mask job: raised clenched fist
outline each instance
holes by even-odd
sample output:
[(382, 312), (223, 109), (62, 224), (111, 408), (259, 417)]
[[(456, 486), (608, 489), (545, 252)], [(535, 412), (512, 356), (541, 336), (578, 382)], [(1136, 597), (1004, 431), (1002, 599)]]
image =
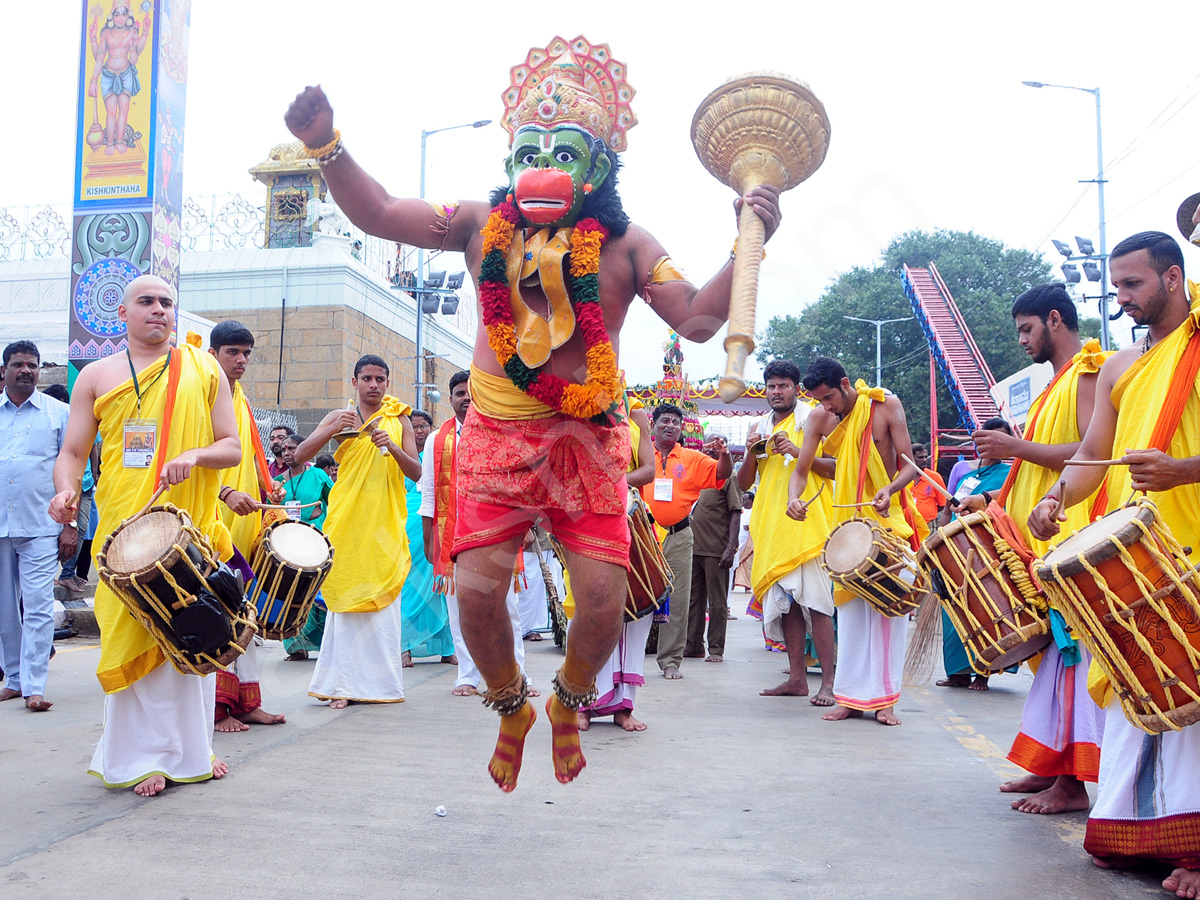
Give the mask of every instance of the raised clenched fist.
[(334, 139), (332, 109), (323, 89), (319, 86), (306, 86), (289, 107), (284, 116), (285, 122), (291, 133), (311, 149), (322, 147)]

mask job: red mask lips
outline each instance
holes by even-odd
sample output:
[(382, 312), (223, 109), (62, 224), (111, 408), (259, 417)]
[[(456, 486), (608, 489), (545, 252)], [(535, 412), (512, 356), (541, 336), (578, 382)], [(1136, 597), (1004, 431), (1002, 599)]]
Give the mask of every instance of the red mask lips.
[(574, 182), (568, 173), (559, 169), (527, 169), (519, 175), (514, 193), (516, 204), (526, 219), (532, 224), (550, 224), (563, 218), (569, 211), (575, 199)]

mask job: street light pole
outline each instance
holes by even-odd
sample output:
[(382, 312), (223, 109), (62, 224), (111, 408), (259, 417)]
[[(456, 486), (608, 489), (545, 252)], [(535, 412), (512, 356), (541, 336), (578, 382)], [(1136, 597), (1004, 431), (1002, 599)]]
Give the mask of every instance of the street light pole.
[[(425, 282), (425, 249), (418, 246), (416, 297), (416, 324), (415, 347), (416, 354), (415, 371), (415, 408), (419, 409), (423, 408), (424, 380), (423, 361), (424, 353), (424, 317), (423, 306)], [(439, 132), (464, 128), (480, 128), (489, 124), (492, 120), (479, 120), (475, 122), (429, 130), (421, 130), (420, 178), (419, 183), (419, 199), (425, 200), (426, 188), (427, 137)]]
[(913, 317), (908, 317), (884, 320), (865, 319), (852, 316), (844, 315), (842, 318), (875, 325), (876, 331), (876, 375), (875, 386), (880, 388), (882, 379), (881, 374), (882, 367), (881, 362), (881, 344), (882, 326), (884, 325), (912, 320)]
[(1023, 81), (1023, 85), (1035, 88), (1047, 87), (1074, 90), (1091, 94), (1095, 97), (1096, 117), (1097, 177), (1089, 181), (1094, 181), (1098, 186), (1099, 220), (1100, 272), (1100, 303), (1101, 339), (1102, 349), (1108, 351), (1111, 347), (1108, 311), (1108, 259), (1106, 233), (1105, 194), (1105, 176), (1102, 143), (1101, 95), (1099, 86), (1091, 89), (1074, 86), (1044, 83), (1035, 81)]

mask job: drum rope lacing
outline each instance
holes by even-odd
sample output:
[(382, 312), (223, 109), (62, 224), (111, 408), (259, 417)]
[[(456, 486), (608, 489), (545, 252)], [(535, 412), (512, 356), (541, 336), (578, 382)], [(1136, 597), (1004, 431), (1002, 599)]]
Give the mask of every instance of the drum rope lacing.
[[(1130, 722), (1148, 733), (1162, 733), (1148, 728), (1145, 719), (1150, 718), (1174, 732), (1191, 723), (1170, 714), (1180, 709), (1170, 688), (1177, 687), (1198, 704), (1200, 696), (1161, 662), (1151, 641), (1137, 629), (1130, 616), (1121, 614), (1135, 608), (1114, 593), (1099, 570), (1081, 553), (1075, 559), (1091, 577), (1106, 599), (1113, 625), (1124, 629), (1145, 656), (1165, 690), (1168, 708), (1165, 712), (1144, 689), (1135, 694), (1132, 686), (1141, 685), (1136, 673), (1117, 647), (1106, 626), (1072, 578), (1059, 574), (1059, 569), (1067, 560), (1051, 564), (1054, 581), (1046, 584), (1047, 589), (1060, 591), (1072, 602), (1059, 605), (1073, 630), (1084, 636), (1118, 696)], [(1200, 604), (1195, 593), (1187, 583), (1195, 578), (1196, 571), (1189, 566), (1186, 574), (1180, 576), (1178, 560), (1186, 560), (1182, 546), (1168, 533), (1137, 518), (1134, 522), (1146, 540), (1145, 549), (1168, 579), (1181, 600), (1194, 616), (1200, 617)], [(1165, 603), (1154, 583), (1142, 573), (1126, 546), (1117, 535), (1109, 535), (1107, 540), (1114, 548), (1140, 589), (1141, 601), (1159, 615), (1185, 652), (1194, 673), (1200, 676), (1200, 650), (1193, 646)], [(1133, 702), (1134, 697), (1152, 711), (1148, 714), (1139, 711)]]
[[(958, 542), (942, 534), (940, 547), (946, 548), (963, 577), (962, 594), (971, 588), (981, 603), (990, 604), (991, 621), (981, 621), (965, 600), (958, 606), (942, 600), (941, 604), (954, 627), (974, 651), (967, 656), (973, 670), (982, 675), (991, 675), (992, 671), (977, 662), (985, 649), (999, 657), (1013, 649), (1001, 642), (1009, 635), (999, 635), (994, 626), (1006, 621), (1013, 633), (1024, 634), (1027, 639), (1050, 630), (1045, 615), (1048, 604), (1034, 585), (1027, 567), (1011, 544), (999, 535), (985, 518), (971, 523), (964, 522), (962, 528), (953, 537), (961, 535), (970, 546), (966, 556)], [(1002, 613), (983, 583), (985, 575), (990, 575), (1008, 597), (1010, 608)], [(937, 568), (947, 586), (955, 583), (939, 555), (928, 544), (922, 549), (926, 557)], [(993, 558), (987, 547), (968, 524), (981, 524), (991, 537), (996, 556)], [(1006, 571), (1019, 596), (1013, 596), (1003, 576)], [(973, 558), (978, 558), (984, 566), (983, 570), (976, 570)], [(1034, 634), (1027, 633), (1030, 626), (1039, 626)], [(1029, 621), (1022, 623), (1022, 613)]]

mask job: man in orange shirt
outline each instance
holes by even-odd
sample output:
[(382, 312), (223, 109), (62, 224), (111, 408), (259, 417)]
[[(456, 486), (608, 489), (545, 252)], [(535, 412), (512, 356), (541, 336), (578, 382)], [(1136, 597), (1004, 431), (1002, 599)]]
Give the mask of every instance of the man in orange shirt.
[(662, 543), (664, 555), (674, 574), (674, 582), (669, 621), (660, 625), (657, 660), (664, 677), (670, 680), (681, 679), (680, 668), (686, 639), (691, 585), (693, 542), (691, 527), (691, 510), (702, 489), (722, 487), (732, 473), (732, 462), (725, 440), (716, 436), (705, 444), (704, 450), (718, 453), (715, 459), (702, 452), (678, 446), (683, 424), (682, 409), (665, 402), (654, 409), (652, 417), (652, 434), (655, 451), (654, 480), (641, 488), (642, 494), (656, 523), (668, 532)]
[[(939, 512), (945, 504), (944, 495), (923, 478), (916, 480), (912, 487), (914, 500), (919, 514), (932, 531)], [(926, 476), (945, 489), (945, 482), (935, 470), (929, 468), (930, 456), (928, 449), (922, 444), (913, 444), (913, 458)]]

